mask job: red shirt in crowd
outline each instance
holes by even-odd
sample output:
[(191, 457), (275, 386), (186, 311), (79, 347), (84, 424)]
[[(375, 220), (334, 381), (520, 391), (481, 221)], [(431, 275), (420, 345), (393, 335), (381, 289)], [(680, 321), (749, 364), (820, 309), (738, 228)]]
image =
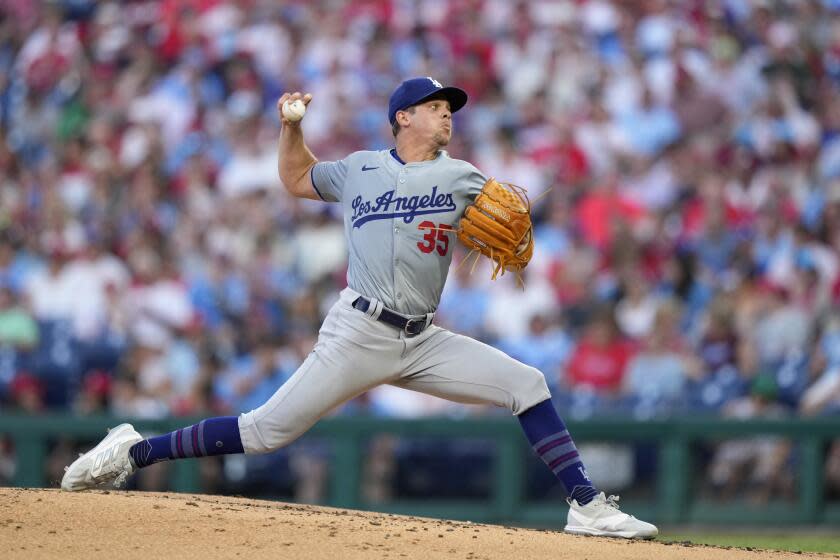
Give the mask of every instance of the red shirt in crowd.
[(612, 391), (617, 390), (621, 387), (625, 368), (633, 354), (633, 349), (630, 343), (617, 338), (605, 345), (599, 345), (592, 342), (583, 337), (575, 349), (567, 367), (567, 378), (570, 385), (575, 386), (587, 385), (601, 391)]
[(576, 208), (576, 217), (581, 230), (587, 242), (602, 249), (608, 247), (613, 238), (614, 228), (617, 222), (623, 221), (629, 224), (635, 224), (645, 216), (645, 211), (641, 206), (618, 193), (610, 192), (590, 192), (583, 197)]

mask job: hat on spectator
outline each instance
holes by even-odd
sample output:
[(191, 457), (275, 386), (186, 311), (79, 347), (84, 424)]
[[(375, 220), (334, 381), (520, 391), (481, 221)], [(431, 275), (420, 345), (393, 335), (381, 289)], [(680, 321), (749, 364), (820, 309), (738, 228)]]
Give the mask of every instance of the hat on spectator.
[(449, 103), (452, 114), (461, 109), (466, 103), (468, 98), (466, 92), (456, 87), (445, 87), (432, 77), (420, 77), (406, 80), (399, 85), (391, 95), (389, 103), (389, 120), (392, 125), (396, 122), (396, 113), (418, 104), (435, 95), (442, 95)]

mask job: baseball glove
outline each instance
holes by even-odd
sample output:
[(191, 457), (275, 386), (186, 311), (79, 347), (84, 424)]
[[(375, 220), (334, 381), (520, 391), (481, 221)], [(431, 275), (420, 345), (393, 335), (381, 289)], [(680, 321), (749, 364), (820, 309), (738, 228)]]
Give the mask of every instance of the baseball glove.
[(534, 244), (532, 223), (530, 216), (530, 203), (524, 188), (507, 183), (501, 183), (490, 177), (473, 203), (467, 207), (461, 219), (457, 233), (459, 239), (466, 247), (488, 257), (495, 262), (492, 279), (508, 270), (518, 272), (525, 268), (532, 257)]

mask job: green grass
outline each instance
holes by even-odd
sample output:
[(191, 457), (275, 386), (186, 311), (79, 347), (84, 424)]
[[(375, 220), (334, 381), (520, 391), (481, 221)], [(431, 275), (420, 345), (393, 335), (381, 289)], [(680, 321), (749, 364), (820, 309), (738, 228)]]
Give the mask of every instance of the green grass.
[(769, 534), (708, 533), (704, 532), (671, 534), (667, 532), (656, 540), (667, 542), (674, 542), (689, 541), (695, 544), (705, 544), (717, 546), (736, 547), (743, 548), (748, 547), (762, 549), (811, 552), (840, 553), (840, 536), (801, 534)]

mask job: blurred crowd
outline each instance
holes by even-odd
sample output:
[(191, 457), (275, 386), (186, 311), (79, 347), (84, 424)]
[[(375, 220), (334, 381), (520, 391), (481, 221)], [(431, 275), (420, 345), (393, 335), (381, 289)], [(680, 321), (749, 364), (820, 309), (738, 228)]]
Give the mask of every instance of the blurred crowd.
[[(491, 283), (487, 264), (461, 266), (451, 274), (435, 322), (492, 344), (544, 372), (563, 416), (576, 420), (614, 413), (644, 419), (688, 412), (742, 418), (840, 414), (840, 3), (835, 0), (533, 0), (298, 0), (145, 0), (116, 2), (1, 0), (0, 31), (0, 410), (58, 410), (152, 418), (180, 415), (234, 414), (260, 405), (298, 366), (314, 345), (321, 319), (345, 283), (346, 257), (340, 217), (334, 206), (287, 196), (276, 175), (277, 97), (284, 91), (311, 92), (314, 97), (303, 125), (309, 147), (322, 160), (338, 159), (357, 149), (382, 149), (394, 145), (385, 111), (390, 92), (405, 77), (430, 75), (469, 92), (469, 105), (454, 116), (455, 132), (449, 154), (475, 163), (485, 174), (526, 186), (534, 202), (536, 249), (522, 292), (508, 276)], [(794, 456), (785, 442), (770, 440), (722, 447), (710, 461), (709, 477), (723, 489), (748, 465), (759, 484), (776, 485), (779, 467)], [(382, 386), (338, 411), (404, 417), (498, 413)], [(840, 442), (829, 449), (827, 481), (840, 490)]]

